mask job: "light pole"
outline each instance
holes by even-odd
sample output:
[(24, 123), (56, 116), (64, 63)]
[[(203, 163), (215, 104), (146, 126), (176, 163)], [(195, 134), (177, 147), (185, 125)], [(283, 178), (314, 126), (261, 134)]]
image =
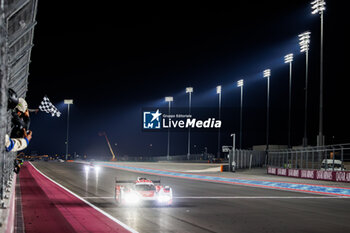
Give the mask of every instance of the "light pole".
[[(220, 85), (216, 87), (216, 92), (218, 95), (219, 112), (218, 113), (219, 120), (221, 120), (221, 100), (222, 86)], [(220, 151), (220, 136), (221, 132), (219, 127), (218, 132), (218, 143), (217, 152), (217, 156), (219, 159), (221, 154)]]
[[(171, 159), (170, 158), (170, 130), (168, 127), (168, 138), (167, 153), (167, 160)], [(173, 97), (171, 96), (167, 96), (169, 97), (165, 97), (165, 101), (168, 102), (168, 113), (170, 116), (171, 106), (171, 102), (173, 102)]]
[(232, 159), (228, 159), (230, 160), (229, 165), (229, 170), (235, 172), (235, 165), (236, 167), (235, 160), (236, 162), (235, 155), (235, 134), (231, 134), (232, 140), (233, 140), (232, 143), (232, 158), (230, 157)]
[[(187, 87), (186, 89), (186, 93), (190, 94), (189, 95), (189, 116), (191, 113), (191, 100), (193, 91), (193, 87)], [(190, 126), (188, 129), (188, 145), (187, 158), (189, 161), (190, 157)]]
[(317, 14), (318, 12), (320, 16), (321, 26), (321, 32), (320, 53), (320, 94), (319, 115), (319, 133), (317, 143), (318, 146), (322, 146), (324, 145), (323, 132), (323, 31), (324, 13), (323, 13), (326, 8), (325, 7), (326, 4), (324, 0), (316, 0), (311, 3), (312, 5), (312, 14)]
[(266, 152), (268, 155), (269, 145), (269, 105), (270, 99), (269, 101), (270, 89), (270, 82), (271, 70), (269, 69), (267, 69), (263, 71), (263, 77), (266, 78), (267, 78), (267, 107), (266, 128)]
[(308, 103), (307, 99), (308, 95), (307, 96), (308, 88), (308, 55), (310, 40), (310, 36), (311, 32), (307, 31), (299, 35), (299, 38), (300, 52), (305, 52), (306, 61), (305, 76), (305, 99), (304, 126), (304, 131), (303, 146), (306, 147), (308, 143), (307, 140), (307, 103)]
[(285, 63), (289, 63), (289, 104), (288, 121), (288, 148), (291, 148), (291, 103), (292, 83), (292, 70), (293, 54), (291, 53), (292, 54), (288, 54), (284, 57), (284, 61)]
[(64, 104), (67, 104), (68, 111), (67, 114), (67, 128), (66, 143), (66, 162), (68, 159), (68, 155), (69, 139), (69, 117), (70, 109), (70, 105), (73, 104), (73, 100), (71, 99), (65, 99), (64, 102)]
[(242, 149), (242, 121), (243, 117), (242, 119), (243, 105), (243, 92), (244, 80), (242, 79), (238, 81), (237, 82), (237, 87), (240, 87), (241, 91), (241, 95), (240, 108), (240, 149)]

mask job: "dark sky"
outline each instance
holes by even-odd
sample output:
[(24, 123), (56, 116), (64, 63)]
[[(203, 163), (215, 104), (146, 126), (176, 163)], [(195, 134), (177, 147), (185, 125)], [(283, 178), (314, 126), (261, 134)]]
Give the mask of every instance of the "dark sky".
[[(308, 134), (310, 143), (315, 144), (318, 126), (319, 80), (319, 41), (320, 35), (318, 15), (310, 15), (310, 1), (284, 1), (279, 5), (273, 2), (235, 1), (233, 5), (212, 5), (147, 4), (113, 5), (72, 1), (68, 4), (53, 4), (48, 1), (39, 1), (31, 63), (27, 99), (31, 108), (36, 108), (45, 94), (63, 112), (62, 118), (53, 118), (43, 113), (33, 114), (31, 128), (33, 132), (33, 140), (27, 151), (36, 151), (40, 154), (65, 154), (65, 147), (67, 107), (63, 104), (63, 99), (74, 98), (70, 118), (70, 152), (91, 155), (109, 155), (108, 148), (103, 138), (97, 135), (101, 130), (106, 132), (117, 154), (140, 155), (164, 155), (166, 151), (166, 133), (142, 133), (141, 128), (141, 107), (164, 107), (163, 96), (174, 95), (174, 107), (187, 107), (187, 100), (184, 88), (190, 85), (194, 87), (193, 106), (217, 107), (216, 85), (223, 84), (223, 106), (229, 109), (222, 114), (234, 121), (232, 128), (223, 129), (222, 144), (231, 143), (230, 132), (238, 132), (240, 91), (233, 83), (243, 77), (246, 83), (244, 91), (244, 147), (265, 143), (266, 80), (261, 77), (264, 69), (271, 68), (271, 144), (287, 144), (288, 68), (283, 62), (283, 56), (292, 51), (295, 55), (293, 78), (293, 122), (292, 143), (299, 146), (303, 133), (305, 56), (299, 53), (297, 34), (308, 30), (312, 32), (310, 54)], [(345, 34), (350, 26), (345, 13), (335, 2), (328, 1), (325, 16), (325, 64), (324, 69), (325, 81), (324, 98), (325, 102), (324, 129), (327, 142), (343, 143), (350, 141), (347, 109), (349, 104), (345, 53), (347, 49)], [(211, 154), (216, 152), (216, 133), (194, 134), (192, 140), (198, 153), (206, 146)], [(187, 133), (172, 134), (171, 154), (182, 154), (186, 152)]]

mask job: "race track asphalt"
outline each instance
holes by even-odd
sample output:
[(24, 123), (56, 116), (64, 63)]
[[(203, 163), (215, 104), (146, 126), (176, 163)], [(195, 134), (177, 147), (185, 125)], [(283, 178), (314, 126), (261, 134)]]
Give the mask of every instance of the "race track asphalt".
[(139, 232), (269, 232), (333, 232), (350, 232), (350, 199), (320, 195), (242, 186), (230, 184), (217, 183), (168, 177), (161, 177), (162, 184), (171, 186), (174, 194), (174, 203), (170, 207), (150, 205), (134, 206), (117, 206), (113, 198), (115, 177), (119, 180), (129, 180), (141, 176), (151, 179), (159, 179), (159, 176), (150, 175), (103, 167), (98, 174), (93, 170), (86, 173), (84, 164), (72, 163), (44, 162), (33, 162), (32, 164), (47, 176), (119, 220)]

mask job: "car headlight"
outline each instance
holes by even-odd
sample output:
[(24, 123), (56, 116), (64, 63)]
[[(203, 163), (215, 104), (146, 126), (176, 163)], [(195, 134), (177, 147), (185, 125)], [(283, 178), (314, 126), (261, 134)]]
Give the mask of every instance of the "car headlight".
[(159, 195), (158, 198), (158, 202), (169, 202), (172, 198), (170, 195), (166, 195), (162, 194), (164, 195)]
[(99, 172), (101, 168), (97, 166), (93, 167), (95, 168), (95, 172), (99, 173), (97, 172)]
[(140, 202), (140, 198), (139, 195), (135, 194), (137, 193), (132, 192), (130, 193), (125, 193), (124, 195), (124, 199), (126, 203), (131, 204), (136, 204)]
[(84, 168), (86, 173), (87, 172), (89, 171), (89, 166), (85, 165)]

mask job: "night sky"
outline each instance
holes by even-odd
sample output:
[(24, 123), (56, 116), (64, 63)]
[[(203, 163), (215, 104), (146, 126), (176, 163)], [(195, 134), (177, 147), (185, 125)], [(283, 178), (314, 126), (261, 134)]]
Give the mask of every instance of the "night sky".
[[(320, 23), (318, 15), (311, 15), (310, 1), (281, 1), (279, 6), (274, 2), (236, 1), (231, 5), (147, 4), (113, 5), (72, 1), (68, 4), (53, 4), (49, 1), (39, 1), (30, 70), (27, 98), (30, 108), (37, 108), (43, 96), (47, 95), (62, 113), (61, 118), (54, 118), (45, 113), (31, 114), (33, 138), (27, 152), (35, 151), (39, 154), (65, 154), (67, 107), (62, 100), (70, 98), (74, 100), (70, 113), (70, 153), (92, 156), (107, 156), (109, 152), (104, 138), (98, 136), (98, 132), (106, 131), (116, 155), (166, 155), (166, 133), (146, 133), (141, 130), (141, 107), (165, 107), (164, 96), (174, 96), (174, 107), (184, 107), (188, 105), (185, 86), (194, 86), (193, 107), (217, 107), (218, 103), (215, 87), (221, 83), (223, 87), (223, 117), (232, 120), (230, 127), (222, 129), (222, 145), (231, 143), (230, 132), (239, 133), (239, 116), (240, 90), (234, 82), (244, 77), (244, 131), (243, 148), (265, 144), (266, 81), (262, 76), (262, 71), (267, 68), (272, 69), (271, 82), (270, 144), (287, 144), (288, 90), (289, 66), (283, 62), (284, 55), (294, 52), (293, 77), (292, 144), (298, 146), (302, 143), (304, 108), (305, 56), (299, 52), (298, 35), (307, 30), (312, 31), (309, 66), (309, 92), (308, 133), (310, 145), (315, 145), (318, 131), (319, 81), (319, 59)], [(327, 144), (350, 142), (350, 132), (348, 108), (349, 102), (345, 52), (348, 48), (345, 33), (350, 28), (345, 9), (334, 1), (328, 1), (325, 14), (324, 79), (324, 132)], [(217, 149), (217, 133), (192, 133), (193, 152), (202, 152), (206, 146), (209, 152), (215, 154)], [(173, 133), (171, 144), (171, 154), (185, 154), (187, 150), (187, 133)]]

